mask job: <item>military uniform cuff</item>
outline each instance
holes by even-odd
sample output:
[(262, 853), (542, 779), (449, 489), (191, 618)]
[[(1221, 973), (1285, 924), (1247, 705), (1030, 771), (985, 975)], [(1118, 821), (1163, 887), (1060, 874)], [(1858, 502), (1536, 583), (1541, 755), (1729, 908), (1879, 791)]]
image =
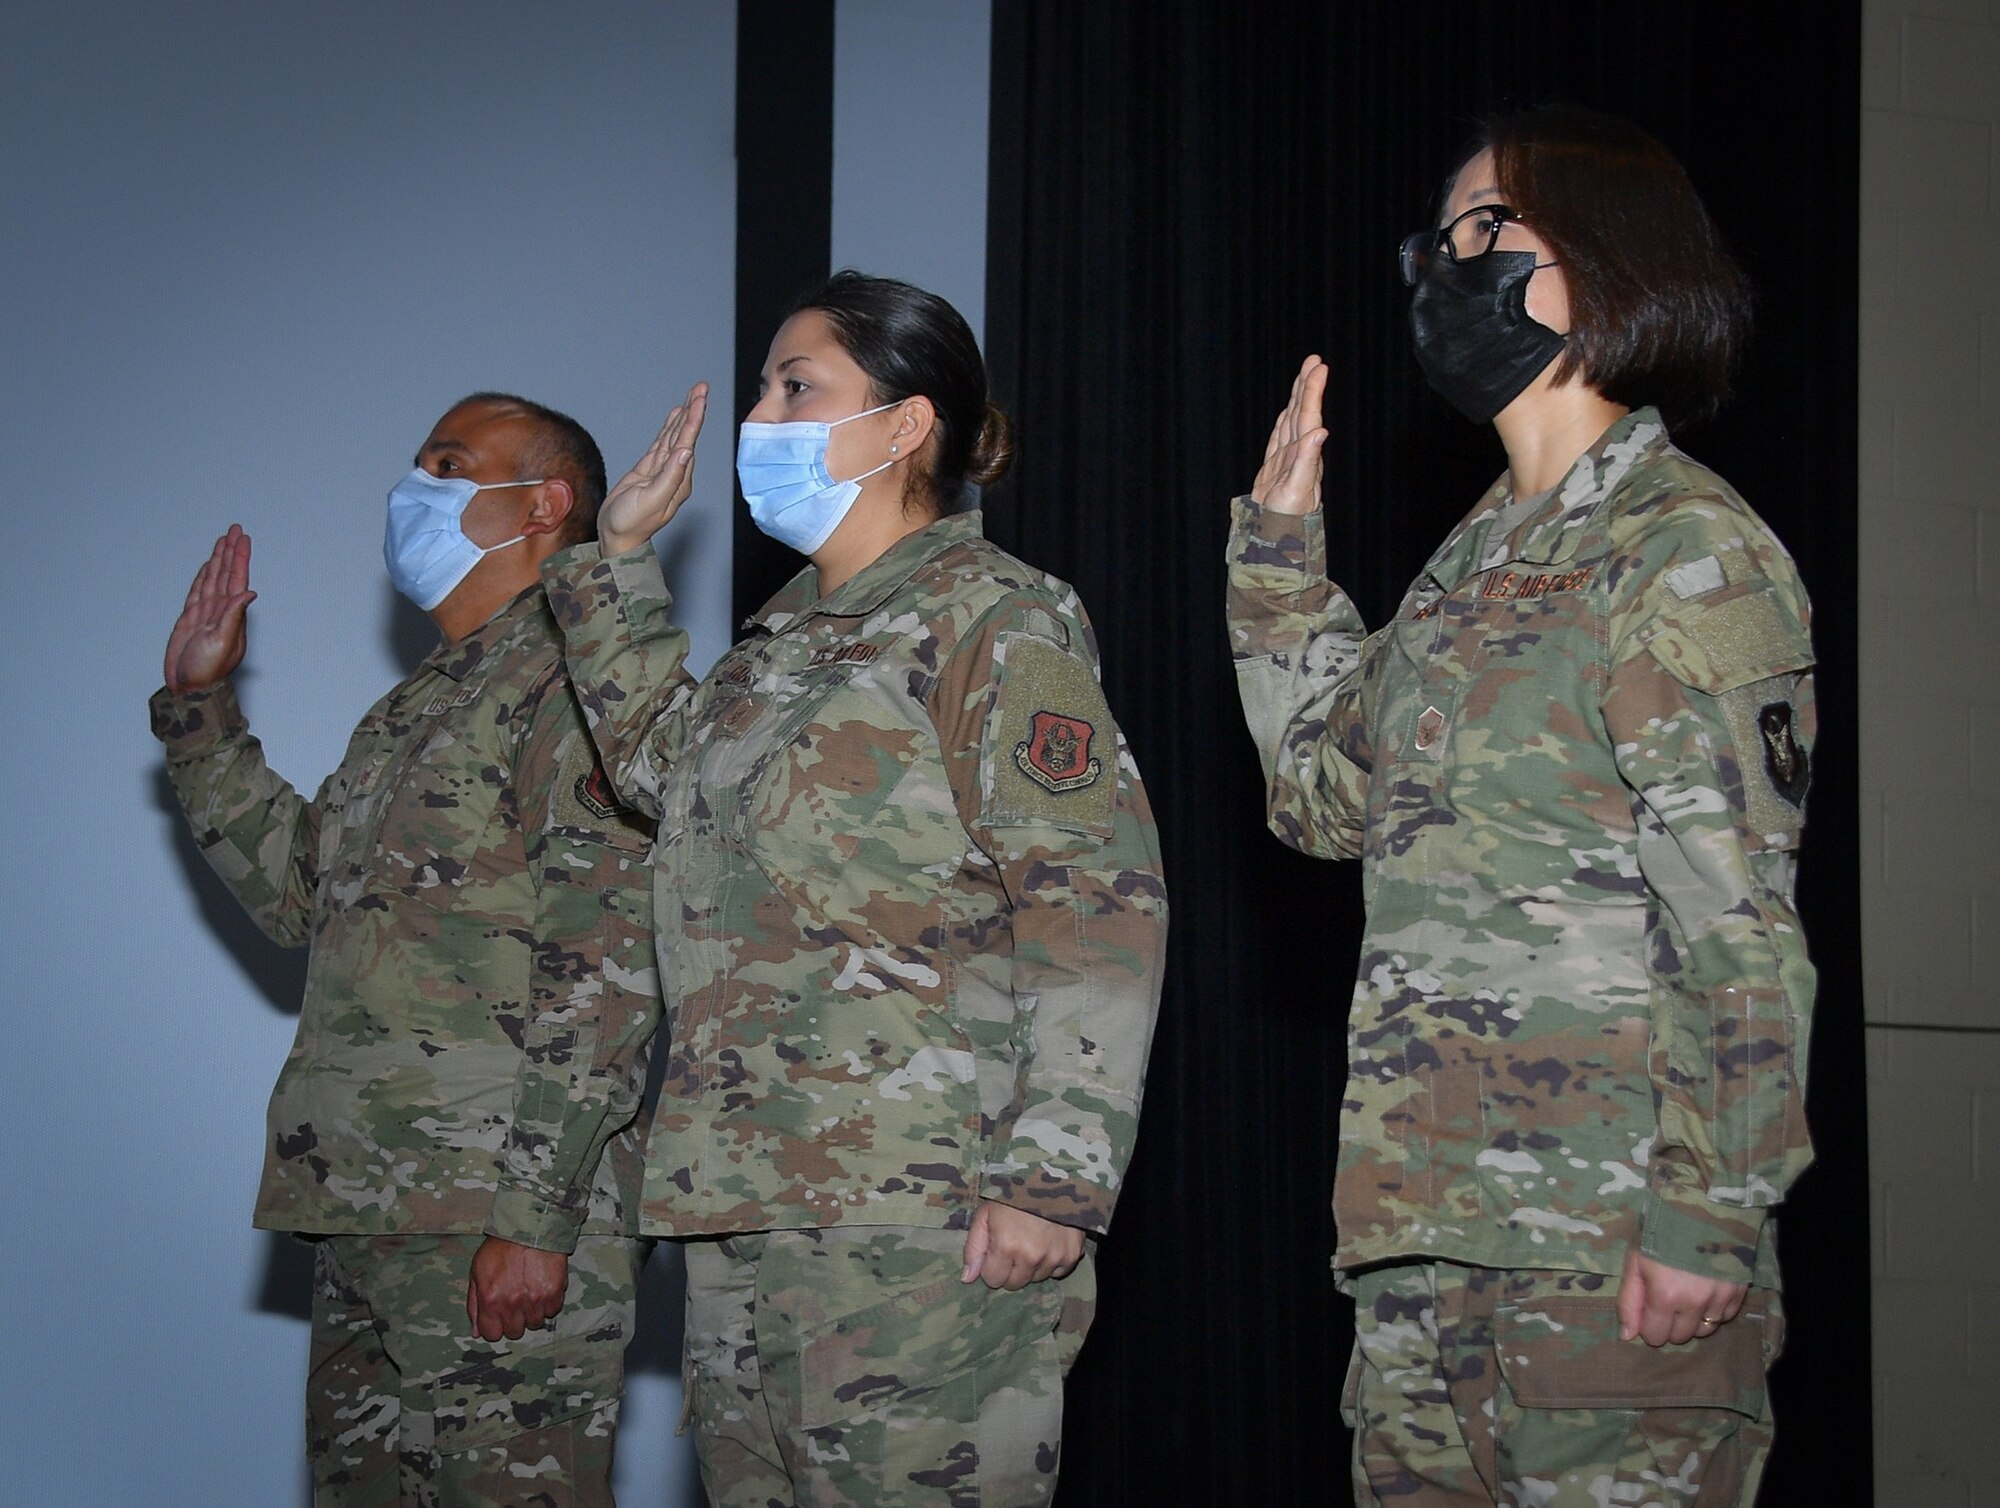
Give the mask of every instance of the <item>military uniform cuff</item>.
[(202, 690), (175, 693), (162, 686), (149, 700), (152, 733), (173, 753), (191, 753), (245, 736), (249, 729), (229, 680), (224, 680)]
[(1640, 1253), (1669, 1266), (1727, 1282), (1748, 1284), (1753, 1280), (1766, 1209), (1718, 1205), (1696, 1190), (1656, 1183), (1648, 1197), (1642, 1219)]
[(1267, 509), (1247, 494), (1232, 500), (1228, 563), (1233, 568), (1252, 568), (1262, 572), (1289, 570), (1316, 577), (1324, 574), (1325, 547), (1324, 516), (1320, 509), (1300, 516)]
[(1056, 1176), (1044, 1168), (1039, 1167), (1016, 1173), (990, 1173), (981, 1181), (981, 1197), (1008, 1205), (1050, 1221), (1102, 1235), (1109, 1227), (1116, 1194), (1098, 1184)]
[(638, 598), (671, 599), (657, 555), (649, 541), (617, 555), (604, 555), (600, 542), (585, 543), (554, 553), (541, 566), (544, 585), (558, 623), (569, 627), (582, 621), (591, 611), (617, 601)]
[(583, 1225), (582, 1213), (554, 1203), (529, 1190), (503, 1187), (495, 1196), (486, 1227), (486, 1233), (520, 1245), (566, 1254), (574, 1251)]

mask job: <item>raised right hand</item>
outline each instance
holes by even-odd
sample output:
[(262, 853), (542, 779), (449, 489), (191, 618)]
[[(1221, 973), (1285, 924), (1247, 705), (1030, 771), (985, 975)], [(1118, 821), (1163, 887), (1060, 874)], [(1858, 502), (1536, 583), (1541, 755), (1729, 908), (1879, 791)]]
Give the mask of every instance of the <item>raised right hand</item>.
[(239, 525), (232, 524), (226, 534), (218, 539), (207, 562), (197, 572), (180, 615), (170, 635), (163, 660), (166, 687), (175, 694), (205, 689), (230, 676), (244, 658), (246, 608), (257, 595), (247, 587), (251, 542)]
[(1295, 378), (1287, 406), (1278, 417), (1269, 440), (1262, 465), (1252, 486), (1251, 497), (1266, 509), (1290, 515), (1305, 514), (1319, 509), (1323, 466), (1321, 451), (1328, 433), (1321, 424), (1322, 402), (1329, 369), (1317, 354), (1306, 358)]
[(604, 554), (621, 554), (644, 543), (669, 522), (691, 492), (694, 449), (705, 414), (708, 386), (698, 382), (689, 390), (686, 401), (671, 410), (658, 436), (641, 460), (611, 488), (599, 512), (599, 537)]

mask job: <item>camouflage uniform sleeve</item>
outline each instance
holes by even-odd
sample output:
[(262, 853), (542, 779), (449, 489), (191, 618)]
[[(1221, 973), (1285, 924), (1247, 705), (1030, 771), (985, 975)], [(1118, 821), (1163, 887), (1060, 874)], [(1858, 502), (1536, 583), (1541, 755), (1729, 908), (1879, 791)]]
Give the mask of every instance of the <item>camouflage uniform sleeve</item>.
[(1372, 752), (1367, 730), (1366, 679), (1359, 671), (1366, 631), (1354, 604), (1326, 575), (1323, 514), (1293, 516), (1266, 510), (1247, 496), (1234, 500), (1228, 551), (1228, 619), (1230, 644), (1244, 713), (1266, 773), (1269, 827), (1286, 845), (1322, 858), (1352, 858), (1360, 855)]
[(161, 688), (149, 702), (153, 731), (165, 746), (168, 775), (203, 855), (257, 924), (273, 940), (284, 946), (303, 946), (310, 941), (313, 904), (318, 882), (320, 804), (306, 799), (266, 765), (260, 742), (251, 734), (229, 681), (204, 690), (177, 695)]
[(929, 698), (956, 804), (971, 839), (994, 866), (1010, 906), (1011, 976), (1021, 1054), (1014, 1098), (992, 1125), (980, 1194), (1052, 1220), (1101, 1234), (1107, 1228), (1135, 1139), (1146, 1060), (1161, 992), (1168, 910), (1155, 825), (1137, 769), (1102, 697), (1087, 625), (1012, 598), (988, 614), (959, 642)]
[(634, 1119), (643, 1082), (643, 1052), (660, 1018), (658, 977), (652, 958), (646, 828), (616, 806), (567, 682), (553, 666), (516, 713), (525, 727), (513, 774), (532, 893), (528, 1007), (499, 1183), (486, 1228), (489, 1234), (544, 1250), (573, 1251), (587, 1215), (597, 1167), (607, 1142)]
[(658, 796), (666, 772), (680, 751), (695, 683), (684, 668), (689, 636), (671, 620), (672, 599), (650, 543), (607, 559), (595, 542), (558, 552), (542, 564), (543, 579), (553, 614), (563, 633), (571, 683), (616, 790), (626, 804), (649, 816), (659, 817)]
[(1633, 549), (1625, 599), (1614, 603), (1604, 721), (1623, 778), (1634, 794), (1638, 863), (1648, 896), (1646, 959), (1652, 995), (1651, 1070), (1658, 1118), (1641, 1239), (1646, 1256), (1732, 1283), (1752, 1280), (1764, 1218), (1812, 1158), (1802, 1107), (1814, 975), (1792, 897), (1815, 723), (1808, 603), (1781, 549), (1741, 514), (1702, 508), (1685, 510), (1700, 526), (1662, 528)]

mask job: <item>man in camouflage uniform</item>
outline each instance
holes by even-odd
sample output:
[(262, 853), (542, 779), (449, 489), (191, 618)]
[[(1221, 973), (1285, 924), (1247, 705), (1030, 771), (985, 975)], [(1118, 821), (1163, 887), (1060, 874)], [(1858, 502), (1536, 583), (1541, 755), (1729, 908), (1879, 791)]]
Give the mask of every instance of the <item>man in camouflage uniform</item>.
[[(1368, 921), (1352, 1006), (1335, 1194), (1339, 1272), (1357, 1300), (1358, 1345), (1347, 1391), (1361, 1474), (1386, 1501), (1605, 1503), (1643, 1482), (1646, 1502), (1749, 1501), (1770, 1435), (1762, 1372), (1782, 1341), (1771, 1209), (1811, 1157), (1800, 1104), (1814, 977), (1791, 898), (1814, 724), (1807, 600), (1786, 552), (1729, 486), (1673, 448), (1655, 411), (1641, 408), (1614, 423), (1548, 495), (1515, 499), (1504, 478), (1431, 558), (1388, 626), (1371, 635), (1326, 570), (1323, 518), (1236, 501), (1229, 547), (1229, 626), (1243, 703), (1269, 779), (1271, 828), (1300, 851), (1364, 862)], [(1616, 1298), (1662, 1267), (1747, 1287), (1737, 1311), (1645, 1320), (1642, 1345)], [(1612, 1476), (1583, 1480), (1537, 1473), (1543, 1458), (1613, 1462)], [(1452, 1476), (1469, 1454), (1478, 1480)]]
[(274, 1091), (256, 1225), (314, 1238), (317, 1261), (306, 1424), (319, 1504), (610, 1504), (609, 1469), (642, 1247), (629, 1232), (640, 1174), (633, 1123), (658, 1006), (646, 901), (648, 829), (613, 800), (568, 684), (537, 570), (543, 557), (592, 530), (605, 479), (595, 443), (574, 421), (516, 398), (482, 394), (441, 418), (417, 458), (430, 477), (480, 483), (457, 525), (477, 561), (431, 610), (444, 642), (361, 720), (339, 768), (309, 801), (267, 768), (227, 679), (243, 656), (250, 541), (233, 526), (198, 577), (167, 649), (167, 683), (151, 706), (174, 786), (208, 861), (274, 941), (312, 948), (298, 1035)]
[[(1095, 1303), (1088, 1233), (1107, 1229), (1135, 1134), (1144, 1064), (1159, 998), (1167, 913), (1155, 831), (1139, 775), (1097, 684), (1095, 642), (1074, 591), (987, 544), (976, 512), (945, 517), (907, 534), (823, 598), (811, 566), (774, 598), (696, 689), (680, 673), (686, 649), (651, 549), (578, 548), (544, 570), (577, 688), (619, 789), (660, 818), (656, 912), (671, 1031), (659, 1108), (648, 1142), (643, 1228), (689, 1241), (688, 1396), (710, 1499), (720, 1508), (777, 1503), (880, 1505), (1047, 1501), (1056, 1481), (1063, 1379)], [(1010, 1231), (1044, 1221), (1066, 1228), (1075, 1258), (1018, 1260)]]

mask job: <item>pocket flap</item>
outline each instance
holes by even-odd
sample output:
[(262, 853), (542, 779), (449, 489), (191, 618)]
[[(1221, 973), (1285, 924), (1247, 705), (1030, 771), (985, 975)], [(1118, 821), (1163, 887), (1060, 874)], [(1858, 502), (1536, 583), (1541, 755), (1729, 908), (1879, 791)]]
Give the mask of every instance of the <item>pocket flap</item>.
[(808, 1429), (828, 1426), (869, 1410), (905, 1403), (942, 1387), (983, 1364), (991, 1364), (1021, 1345), (1049, 1337), (1062, 1317), (1064, 1294), (1059, 1284), (1041, 1281), (1017, 1292), (989, 1291), (981, 1284), (960, 1284), (954, 1274), (837, 1320), (806, 1341), (802, 1349), (802, 1425)]
[(1768, 1311), (1755, 1292), (1737, 1317), (1704, 1338), (1655, 1348), (1641, 1339), (1619, 1341), (1615, 1297), (1566, 1294), (1504, 1302), (1494, 1311), (1495, 1341), (1502, 1374), (1517, 1403), (1525, 1407), (1636, 1410), (1677, 1407), (1723, 1408), (1755, 1418), (1764, 1412)]

